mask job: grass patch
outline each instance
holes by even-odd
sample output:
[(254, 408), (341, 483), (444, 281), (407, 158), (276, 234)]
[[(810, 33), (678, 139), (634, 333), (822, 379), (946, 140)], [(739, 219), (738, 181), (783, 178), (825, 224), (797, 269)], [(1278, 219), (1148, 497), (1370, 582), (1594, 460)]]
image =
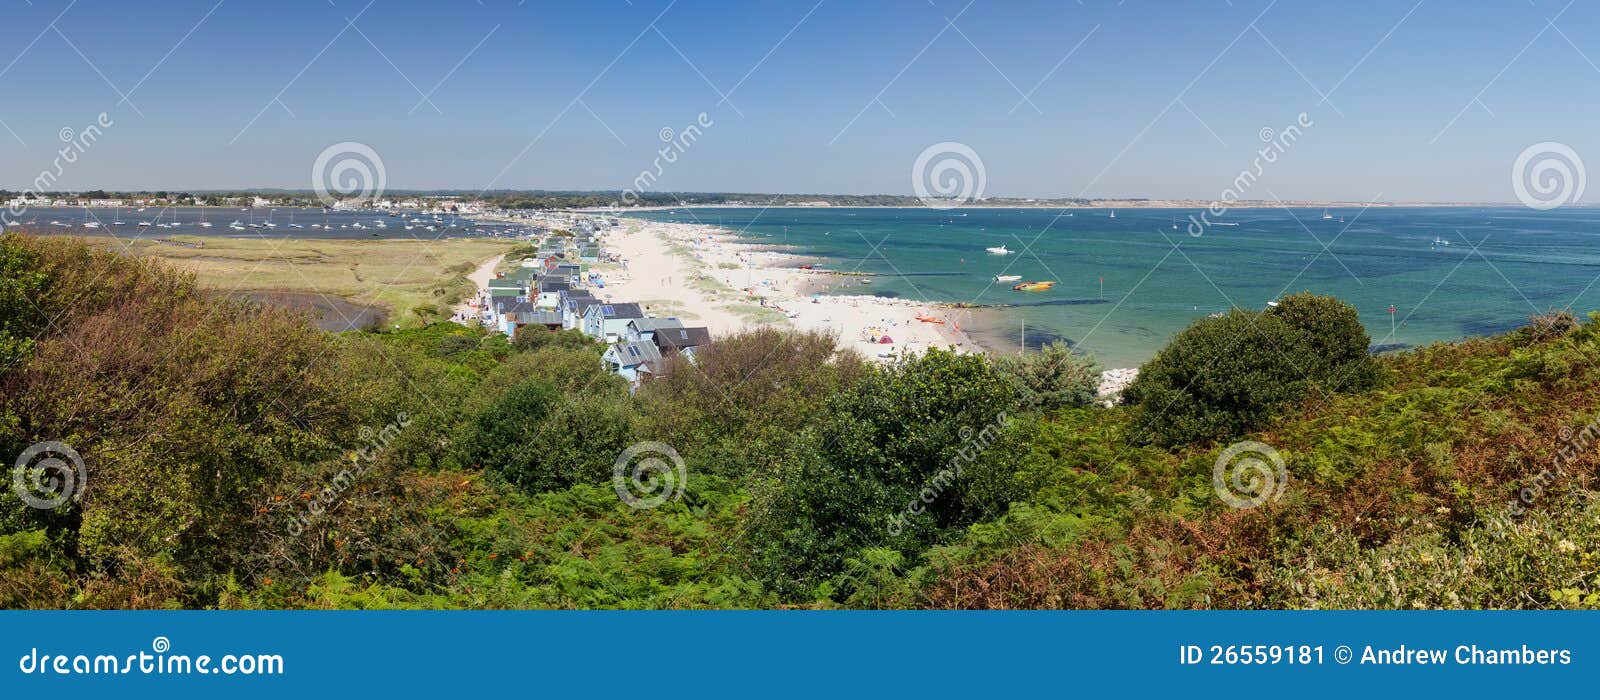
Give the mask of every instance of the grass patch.
[(738, 316), (744, 321), (755, 324), (786, 323), (788, 319), (783, 313), (773, 308), (750, 304), (738, 304), (725, 307), (728, 311)]
[[(200, 287), (226, 291), (257, 290), (311, 292), (344, 299), (351, 303), (388, 309), (391, 319), (405, 327), (420, 322), (410, 309), (420, 304), (433, 304), (447, 316), (451, 307), (472, 293), (474, 286), (466, 276), (485, 260), (511, 249), (513, 242), (484, 239), (450, 239), (434, 242), (411, 240), (266, 240), (182, 236), (169, 239), (127, 241), (126, 252), (160, 259), (196, 275)], [(89, 242), (120, 250), (125, 242), (109, 238), (89, 238)]]

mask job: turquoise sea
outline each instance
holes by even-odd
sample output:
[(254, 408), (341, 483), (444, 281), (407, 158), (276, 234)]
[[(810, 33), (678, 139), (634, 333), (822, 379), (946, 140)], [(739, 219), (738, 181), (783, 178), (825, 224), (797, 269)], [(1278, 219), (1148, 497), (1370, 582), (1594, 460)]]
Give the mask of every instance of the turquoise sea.
[[(1572, 207), (1543, 212), (1520, 207), (1323, 208), (1319, 209), (1235, 209), (1197, 237), (1189, 234), (1189, 217), (1202, 212), (1184, 209), (1073, 210), (972, 208), (946, 211), (914, 208), (690, 208), (636, 213), (641, 219), (717, 225), (818, 260), (818, 267), (874, 274), (871, 285), (850, 284), (838, 291), (990, 306), (962, 324), (975, 340), (997, 351), (1014, 351), (1025, 334), (1027, 346), (1062, 338), (1095, 355), (1105, 367), (1134, 366), (1148, 359), (1178, 331), (1196, 319), (1231, 307), (1258, 308), (1283, 295), (1305, 290), (1337, 296), (1356, 306), (1378, 350), (1506, 331), (1551, 308), (1570, 308), (1580, 315), (1600, 307), (1600, 209)], [(995, 274), (1020, 275), (1023, 281), (1054, 280), (1060, 284), (1047, 292), (1015, 292), (1011, 282), (993, 283)], [(1014, 253), (1001, 256), (984, 251), (1002, 244)]]

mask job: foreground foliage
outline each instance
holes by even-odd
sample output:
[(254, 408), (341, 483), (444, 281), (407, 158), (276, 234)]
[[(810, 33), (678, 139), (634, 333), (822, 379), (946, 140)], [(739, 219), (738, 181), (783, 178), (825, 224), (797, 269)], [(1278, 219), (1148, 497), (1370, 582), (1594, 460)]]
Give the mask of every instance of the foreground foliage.
[[(36, 441), (61, 440), (82, 454), (89, 477), (80, 498), (51, 511), (0, 498), (0, 608), (599, 608), (859, 607), (1022, 608), (1593, 608), (1600, 599), (1600, 512), (1593, 483), (1600, 463), (1600, 325), (1555, 313), (1516, 333), (1371, 358), (1353, 310), (1328, 299), (1296, 294), (1266, 313), (1239, 312), (1197, 323), (1143, 370), (1133, 406), (1088, 407), (1092, 363), (1062, 347), (1018, 363), (934, 351), (885, 367), (868, 366), (825, 336), (765, 329), (727, 337), (634, 394), (599, 367), (599, 348), (569, 334), (516, 342), (445, 322), (391, 333), (324, 334), (295, 313), (204, 297), (185, 274), (64, 241), (0, 236), (0, 446), (8, 460)], [(680, 496), (652, 509), (632, 509), (613, 492), (612, 462), (626, 446), (649, 439), (673, 446), (690, 476)], [(1283, 456), (1287, 478), (1279, 495), (1252, 509), (1229, 508), (1212, 487), (1214, 462), (1233, 438), (1264, 442)], [(1223, 352), (1269, 339), (1292, 367), (1267, 352)]]

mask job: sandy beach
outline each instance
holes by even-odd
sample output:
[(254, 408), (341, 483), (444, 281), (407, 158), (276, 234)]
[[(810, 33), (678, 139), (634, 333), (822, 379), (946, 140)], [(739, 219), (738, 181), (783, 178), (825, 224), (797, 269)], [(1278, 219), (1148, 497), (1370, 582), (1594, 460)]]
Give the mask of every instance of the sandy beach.
[(968, 311), (941, 304), (861, 295), (813, 294), (811, 290), (823, 285), (855, 282), (866, 277), (841, 276), (827, 270), (801, 270), (802, 258), (742, 242), (732, 233), (708, 226), (631, 220), (606, 235), (605, 247), (624, 262), (599, 267), (606, 287), (595, 290), (598, 297), (616, 301), (638, 301), (654, 316), (677, 316), (689, 324), (706, 326), (717, 336), (760, 324), (786, 325), (801, 329), (830, 331), (838, 336), (841, 347), (852, 349), (869, 358), (886, 360), (903, 351), (919, 352), (931, 347), (952, 348), (959, 352), (983, 351), (958, 328)]

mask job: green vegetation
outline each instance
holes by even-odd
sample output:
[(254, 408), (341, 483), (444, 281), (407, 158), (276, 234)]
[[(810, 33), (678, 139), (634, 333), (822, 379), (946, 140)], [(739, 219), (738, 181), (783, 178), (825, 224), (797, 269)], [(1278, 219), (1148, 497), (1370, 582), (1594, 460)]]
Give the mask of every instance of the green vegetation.
[[(836, 349), (833, 337), (768, 327), (721, 339), (689, 361), (677, 356), (635, 393), (600, 367), (600, 346), (568, 333), (521, 334), (515, 341), (442, 321), (392, 332), (323, 333), (294, 312), (203, 295), (192, 274), (66, 239), (0, 238), (0, 451), (8, 460), (36, 442), (59, 439), (82, 455), (88, 475), (81, 497), (51, 511), (0, 498), (0, 607), (75, 608), (888, 608), (1593, 608), (1600, 599), (1600, 512), (1593, 487), (1600, 464), (1600, 322), (1553, 312), (1512, 333), (1369, 358), (1354, 312), (1332, 300), (1297, 294), (1266, 313), (1239, 312), (1199, 322), (1144, 368), (1135, 406), (1092, 406), (1093, 363), (1061, 345), (1016, 361), (932, 351), (882, 367)], [(613, 460), (641, 440), (670, 444), (690, 475), (681, 495), (653, 509), (632, 509), (612, 489)], [(1233, 439), (1256, 440), (1281, 454), (1288, 478), (1276, 496), (1253, 508), (1228, 507), (1213, 486), (1214, 464)]]
[(1282, 408), (1314, 392), (1319, 394), (1364, 388), (1375, 382), (1376, 368), (1366, 350), (1370, 342), (1353, 308), (1339, 300), (1303, 294), (1285, 298), (1278, 306), (1265, 312), (1236, 309), (1222, 315), (1204, 319), (1178, 334), (1171, 343), (1141, 369), (1139, 376), (1124, 392), (1125, 401), (1140, 406), (1133, 429), (1138, 439), (1167, 446), (1234, 437), (1263, 426)]
[(452, 306), (470, 296), (477, 289), (467, 276), (483, 262), (512, 248), (513, 244), (502, 240), (472, 238), (431, 241), (403, 240), (270, 240), (177, 236), (165, 239), (120, 240), (109, 238), (88, 239), (90, 243), (161, 260), (193, 274), (200, 288), (230, 292), (303, 292), (385, 309), (391, 321), (409, 327), (449, 318)]
[(997, 363), (1002, 372), (1008, 375), (1016, 385), (1024, 403), (1043, 410), (1061, 409), (1087, 406), (1095, 400), (1100, 382), (1100, 372), (1091, 357), (1075, 353), (1066, 342), (1056, 341), (1042, 347), (1036, 354), (1001, 358)]

